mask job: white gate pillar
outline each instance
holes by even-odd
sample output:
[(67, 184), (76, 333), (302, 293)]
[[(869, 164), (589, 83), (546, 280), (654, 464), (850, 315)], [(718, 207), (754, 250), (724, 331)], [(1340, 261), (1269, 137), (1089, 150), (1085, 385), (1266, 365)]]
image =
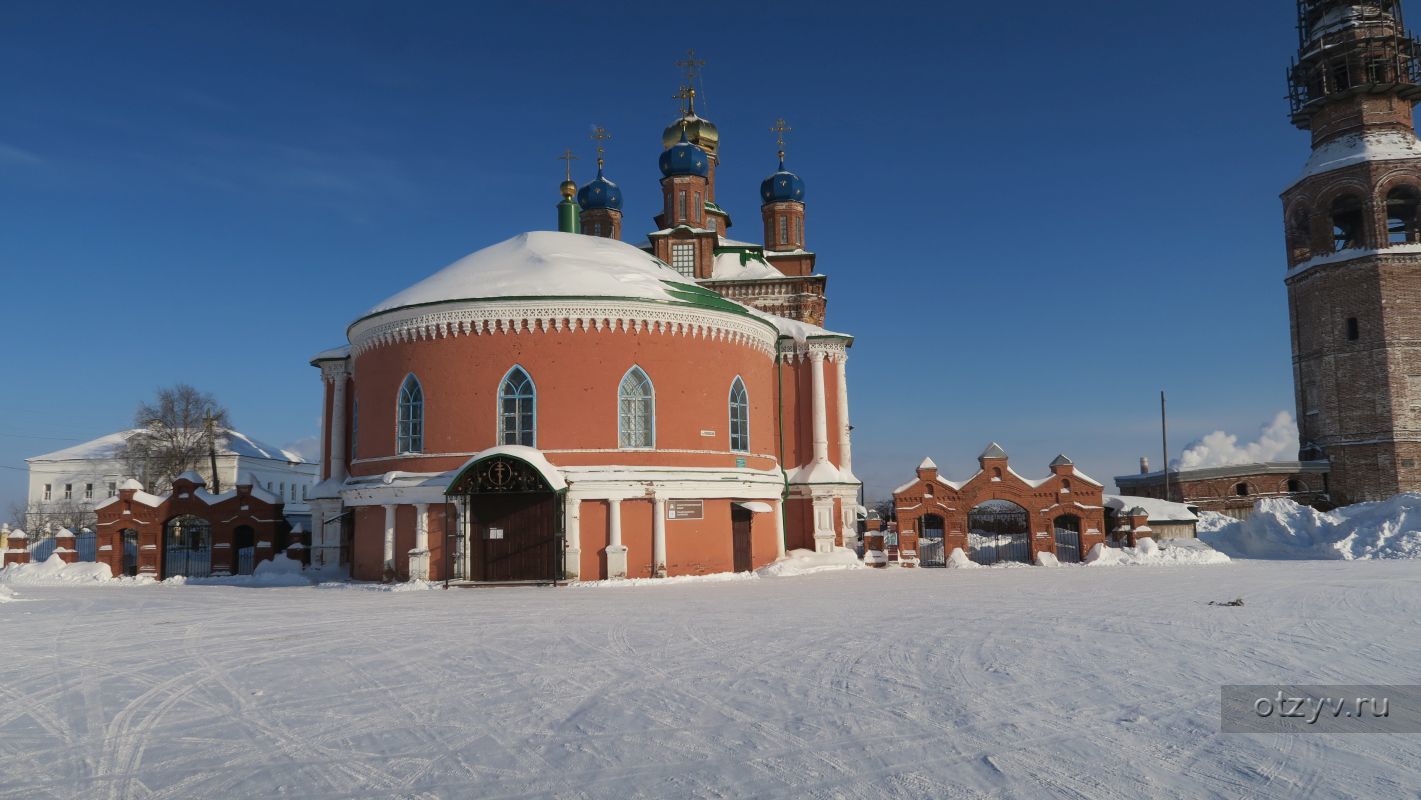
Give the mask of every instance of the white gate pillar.
[(581, 564), (580, 520), (581, 498), (568, 492), (564, 498), (565, 508), (564, 512), (565, 534), (564, 573), (565, 578), (576, 580), (581, 578), (580, 570)]
[(409, 552), (409, 580), (428, 580), (430, 572), (430, 554), (428, 538), (429, 504), (425, 503), (416, 503), (415, 507), (416, 513), (416, 539), (415, 548)]
[(397, 504), (385, 504), (383, 507), (385, 511), (385, 519), (383, 553), (383, 578), (386, 582), (393, 580), (394, 574), (395, 544), (396, 514)]

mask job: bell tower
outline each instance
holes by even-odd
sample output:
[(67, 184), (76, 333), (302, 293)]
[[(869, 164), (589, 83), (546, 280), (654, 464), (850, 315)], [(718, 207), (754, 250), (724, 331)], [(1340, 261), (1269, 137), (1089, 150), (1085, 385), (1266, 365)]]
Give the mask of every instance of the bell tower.
[(1418, 42), (1406, 31), (1400, 0), (1298, 0), (1299, 54), (1288, 72), (1292, 123), (1312, 134), (1312, 154), (1298, 180), (1282, 194), (1288, 263), (1285, 281), (1289, 302), (1297, 416), (1304, 460), (1329, 460), (1331, 501), (1340, 504), (1385, 498), (1401, 492), (1421, 490), (1421, 310), (1421, 150), (1414, 128), (1413, 107), (1421, 95)]

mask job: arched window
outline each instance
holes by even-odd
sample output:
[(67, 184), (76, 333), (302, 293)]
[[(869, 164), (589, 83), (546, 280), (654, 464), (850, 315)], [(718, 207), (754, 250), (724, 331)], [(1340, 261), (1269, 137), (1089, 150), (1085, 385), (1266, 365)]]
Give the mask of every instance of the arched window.
[(535, 448), (535, 425), (536, 391), (532, 379), (521, 367), (515, 366), (506, 375), (499, 389), (499, 443), (505, 445), (519, 445)]
[(1333, 231), (1334, 252), (1363, 247), (1363, 207), (1360, 199), (1353, 195), (1344, 195), (1334, 200), (1330, 209)]
[(1248, 496), (1250, 492), (1247, 483), (1240, 482), (1235, 487), (1235, 492), (1237, 496), (1242, 497)]
[(654, 448), (654, 390), (651, 380), (641, 368), (634, 366), (626, 374), (619, 385), (618, 398), (618, 445), (622, 448)]
[(730, 450), (737, 452), (749, 452), (749, 412), (748, 395), (744, 384), (741, 378), (737, 376), (732, 383), (729, 396), (729, 416)]
[(357, 397), (352, 403), (352, 428), (350, 446), (350, 455), (352, 462), (358, 455), (359, 427), (359, 401)]
[(424, 415), (424, 398), (421, 385), (414, 375), (410, 373), (401, 386), (399, 394), (397, 418), (397, 453), (419, 453), (423, 451)]
[(1421, 210), (1421, 192), (1411, 186), (1399, 186), (1389, 192), (1386, 200), (1388, 244), (1400, 244), (1421, 242), (1421, 218), (1418, 218), (1418, 210)]
[(1288, 224), (1288, 240), (1292, 261), (1297, 262), (1304, 261), (1311, 257), (1311, 230), (1309, 218), (1307, 211), (1299, 208), (1291, 217)]

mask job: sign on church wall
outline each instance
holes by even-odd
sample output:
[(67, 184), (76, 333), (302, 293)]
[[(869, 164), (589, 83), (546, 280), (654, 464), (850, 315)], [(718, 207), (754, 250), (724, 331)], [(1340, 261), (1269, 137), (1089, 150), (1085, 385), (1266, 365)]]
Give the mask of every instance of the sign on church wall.
[(667, 520), (700, 520), (704, 518), (704, 500), (669, 500), (667, 510)]

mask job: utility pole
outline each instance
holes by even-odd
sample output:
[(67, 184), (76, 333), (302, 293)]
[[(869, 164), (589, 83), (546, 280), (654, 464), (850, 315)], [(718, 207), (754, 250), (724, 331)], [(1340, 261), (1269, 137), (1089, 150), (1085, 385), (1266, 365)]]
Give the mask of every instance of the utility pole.
[(1166, 501), (1170, 500), (1170, 483), (1168, 454), (1169, 454), (1167, 430), (1166, 403), (1166, 396), (1164, 390), (1160, 391), (1161, 424), (1163, 455), (1164, 487), (1164, 497)]
[(209, 454), (213, 485), (211, 490), (213, 494), (221, 494), (220, 481), (218, 474), (215, 443), (216, 434), (214, 420), (213, 416), (209, 413), (205, 419), (205, 424), (209, 448)]

